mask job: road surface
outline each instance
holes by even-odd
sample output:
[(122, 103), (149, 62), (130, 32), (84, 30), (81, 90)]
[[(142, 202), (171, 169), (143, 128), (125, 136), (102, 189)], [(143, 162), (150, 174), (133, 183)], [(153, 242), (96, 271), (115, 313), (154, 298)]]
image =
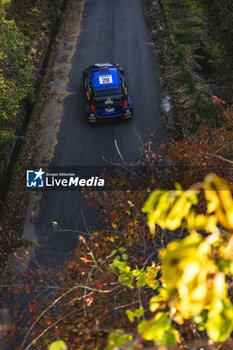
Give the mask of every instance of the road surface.
[[(119, 157), (114, 143), (115, 139), (123, 156), (127, 161), (137, 161), (140, 155), (139, 144), (135, 129), (145, 142), (152, 131), (156, 136), (154, 146), (155, 150), (162, 141), (162, 126), (159, 111), (159, 106), (155, 59), (152, 43), (150, 41), (144, 15), (142, 0), (87, 0), (83, 14), (80, 33), (72, 61), (72, 67), (70, 73), (68, 89), (69, 94), (64, 101), (62, 118), (58, 137), (58, 141), (52, 161), (52, 165), (66, 166), (85, 165), (100, 165), (105, 164), (103, 157), (110, 161), (118, 161)], [(55, 191), (44, 193), (40, 206), (40, 212), (35, 229), (42, 249), (37, 249), (37, 257), (42, 265), (50, 257), (53, 265), (60, 265), (67, 256), (67, 252), (77, 243), (77, 234), (72, 230), (86, 231), (87, 226), (91, 233), (96, 227), (96, 214), (86, 206), (83, 196), (79, 191)], [(134, 107), (134, 117), (131, 121), (99, 126), (88, 126), (85, 116), (82, 89), (82, 71), (88, 66), (98, 62), (115, 62), (119, 64), (125, 69), (129, 95), (132, 99)], [(57, 221), (66, 232), (54, 232), (52, 222)]]

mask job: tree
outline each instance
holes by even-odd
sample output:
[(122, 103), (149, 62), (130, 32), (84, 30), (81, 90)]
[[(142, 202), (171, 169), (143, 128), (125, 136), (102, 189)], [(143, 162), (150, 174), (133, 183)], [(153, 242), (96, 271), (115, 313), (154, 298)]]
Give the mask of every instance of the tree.
[[(29, 325), (25, 330), (24, 341), (19, 349), (30, 349), (33, 345), (42, 346), (58, 340), (64, 341), (69, 349), (85, 349), (104, 348), (113, 349), (124, 345), (128, 349), (152, 340), (159, 345), (172, 345), (183, 340), (186, 323), (196, 325), (200, 332), (205, 330), (212, 341), (223, 341), (229, 336), (233, 328), (233, 308), (227, 292), (232, 285), (231, 279), (233, 270), (233, 240), (232, 236), (233, 222), (233, 203), (230, 189), (226, 181), (214, 174), (208, 174), (202, 182), (194, 185), (186, 191), (177, 185), (174, 191), (157, 190), (151, 193), (144, 206), (142, 216), (146, 212), (151, 233), (148, 239), (148, 230), (141, 225), (140, 237), (126, 231), (135, 221), (134, 210), (138, 215), (138, 208), (130, 198), (127, 202), (131, 212), (125, 214), (131, 218), (121, 232), (118, 224), (110, 230), (104, 229), (87, 238), (79, 235), (79, 244), (62, 271), (43, 270), (39, 268), (27, 271), (24, 276), (29, 282), (20, 287), (30, 293), (31, 289), (38, 294), (28, 306)], [(205, 211), (200, 213), (199, 201), (205, 198)], [(54, 230), (61, 230), (58, 224), (54, 222)], [(13, 286), (13, 292), (19, 293), (18, 286)], [(173, 239), (182, 235), (183, 239)]]

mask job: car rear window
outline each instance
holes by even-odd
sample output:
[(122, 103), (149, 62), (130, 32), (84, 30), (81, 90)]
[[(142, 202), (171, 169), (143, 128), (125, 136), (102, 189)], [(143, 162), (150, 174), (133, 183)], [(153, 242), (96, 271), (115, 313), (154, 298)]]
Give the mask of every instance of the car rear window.
[(118, 89), (108, 89), (95, 91), (94, 95), (97, 97), (112, 96), (117, 95), (121, 95), (121, 90), (120, 88)]

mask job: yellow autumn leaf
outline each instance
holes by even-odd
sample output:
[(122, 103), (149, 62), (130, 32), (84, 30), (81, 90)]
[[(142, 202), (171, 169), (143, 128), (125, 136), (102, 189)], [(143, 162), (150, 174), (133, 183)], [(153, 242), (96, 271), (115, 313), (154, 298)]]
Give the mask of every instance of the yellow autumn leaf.
[(233, 201), (231, 191), (229, 186), (226, 180), (216, 175), (217, 174), (209, 173), (205, 178), (203, 187), (205, 195), (207, 202), (207, 213), (215, 212), (218, 220), (222, 227), (229, 229), (233, 229)]

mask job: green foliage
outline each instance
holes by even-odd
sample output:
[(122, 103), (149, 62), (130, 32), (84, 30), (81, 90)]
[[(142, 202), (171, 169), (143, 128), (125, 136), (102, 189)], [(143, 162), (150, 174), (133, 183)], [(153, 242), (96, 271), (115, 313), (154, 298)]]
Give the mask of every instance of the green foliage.
[[(170, 88), (179, 116), (176, 117), (182, 125), (186, 134), (187, 131), (192, 132), (199, 124), (202, 120), (211, 120), (215, 122), (218, 120), (219, 106), (213, 105), (209, 99), (208, 93), (204, 86), (203, 76), (197, 74), (197, 68), (195, 54), (197, 48), (203, 47), (203, 55), (211, 57), (208, 64), (214, 66), (217, 62), (222, 64), (222, 54), (216, 44), (213, 49), (212, 42), (207, 41), (207, 29), (205, 16), (202, 6), (198, 0), (182, 0), (178, 1), (168, 0), (162, 0), (161, 2), (168, 27), (169, 35), (172, 46), (169, 50), (169, 56), (174, 57), (175, 72), (171, 71), (171, 63), (168, 59), (167, 66), (167, 71), (169, 75)], [(164, 55), (168, 54), (166, 51)], [(163, 59), (166, 61), (166, 57)]]
[(33, 106), (36, 102), (36, 98), (35, 89), (33, 86), (29, 86), (27, 93), (26, 100), (26, 101), (28, 104)]
[(223, 341), (229, 336), (233, 329), (233, 306), (230, 301), (226, 299), (227, 300), (219, 300), (217, 301), (212, 305), (210, 310), (208, 314), (208, 318), (206, 324), (206, 328), (208, 336), (214, 341), (218, 342)]
[[(124, 345), (131, 341), (133, 338), (133, 336), (125, 334), (120, 330), (118, 330), (118, 332), (111, 333), (109, 337), (108, 342), (107, 350), (113, 350), (118, 349), (119, 346)], [(133, 348), (133, 346), (129, 346), (124, 349), (128, 350), (132, 350)]]
[(118, 256), (116, 256), (113, 262), (109, 267), (113, 268), (119, 273), (118, 280), (120, 282), (131, 288), (133, 288), (134, 277), (135, 279), (136, 277), (137, 283), (136, 282), (137, 287), (145, 286), (146, 282), (146, 275), (143, 267), (140, 271), (137, 266), (136, 269), (132, 270), (131, 269), (125, 261), (125, 260), (129, 260), (127, 255), (123, 253), (125, 248), (121, 248), (118, 250), (122, 253), (122, 257)]
[[(210, 339), (214, 341), (223, 341), (228, 338), (233, 329), (233, 306), (227, 295), (226, 277), (217, 264), (221, 261), (222, 266), (227, 266), (227, 274), (233, 272), (232, 235), (224, 239), (220, 237), (219, 224), (230, 232), (233, 228), (233, 201), (230, 189), (226, 181), (214, 174), (208, 174), (203, 182), (192, 186), (189, 190), (183, 191), (180, 186), (176, 184), (176, 191), (157, 190), (151, 194), (143, 209), (148, 215), (148, 224), (153, 235), (155, 231), (155, 224), (173, 231), (185, 224), (191, 233), (184, 239), (169, 243), (166, 248), (162, 249), (159, 254), (161, 262), (161, 277), (157, 277), (160, 266), (155, 267), (155, 263), (145, 269), (126, 270), (131, 274), (130, 285), (121, 278), (117, 279), (133, 289), (133, 276), (145, 275), (142, 285), (157, 290), (157, 294), (152, 297), (149, 302), (149, 311), (157, 313), (155, 317), (149, 320), (143, 320), (138, 325), (138, 333), (147, 341), (153, 340), (156, 345), (175, 345), (179, 339), (179, 333), (172, 325), (171, 318), (178, 324), (183, 324), (184, 320), (192, 320), (197, 326), (199, 330), (206, 330)], [(198, 196), (202, 190), (206, 201), (206, 214), (200, 214), (194, 210), (198, 202)], [(135, 317), (141, 317), (145, 312), (141, 308), (133, 311), (127, 309), (126, 313), (130, 321), (134, 323)], [(121, 257), (117, 256), (111, 266), (117, 267), (121, 274), (127, 269), (125, 261), (119, 266)], [(205, 238), (195, 230), (205, 230), (210, 235)], [(160, 311), (168, 307), (170, 311)]]
[[(162, 271), (161, 280), (165, 288), (162, 299), (160, 294), (151, 299), (150, 306), (151, 311), (157, 310), (163, 302), (167, 302), (175, 313), (174, 318), (178, 323), (185, 319), (193, 318), (194, 322), (202, 329), (206, 329), (210, 338), (215, 341), (223, 341), (229, 336), (233, 329), (233, 307), (227, 296), (227, 287), (224, 275), (218, 266), (219, 258), (225, 259), (228, 267), (227, 271), (233, 271), (233, 261), (231, 256), (225, 254), (226, 250), (232, 250), (232, 241), (228, 238), (225, 243), (219, 239), (219, 223), (224, 229), (233, 230), (233, 202), (230, 189), (225, 180), (213, 174), (209, 174), (202, 184), (196, 185), (180, 195), (178, 190), (177, 198), (183, 197), (182, 201), (174, 201), (174, 193), (163, 191), (163, 195), (167, 192), (166, 203), (164, 207), (164, 201), (160, 201), (161, 191), (154, 192), (148, 200), (145, 206), (149, 219), (149, 224), (154, 232), (154, 224), (161, 224), (161, 218), (163, 227), (171, 229), (170, 221), (165, 219), (170, 216), (169, 203), (173, 211), (179, 202), (179, 211), (175, 210), (175, 215), (170, 217), (174, 219), (173, 229), (180, 227), (184, 219), (192, 233), (183, 240), (170, 243), (167, 248), (160, 251)], [(206, 199), (206, 214), (197, 214), (192, 207), (197, 204), (197, 195), (202, 189)], [(199, 229), (212, 233), (205, 239), (194, 231)], [(191, 206), (189, 202), (189, 196), (195, 196)], [(216, 261), (213, 258), (212, 249), (214, 249)], [(216, 249), (221, 246), (221, 247), (216, 257)], [(223, 248), (226, 243), (227, 248)]]
[(0, 9), (9, 9), (9, 8), (11, 4), (11, 0), (1, 0), (0, 5)]
[(143, 320), (138, 326), (138, 330), (139, 334), (141, 334), (144, 339), (150, 341), (152, 340), (155, 344), (160, 345), (168, 345), (166, 346), (178, 344), (177, 343), (177, 342), (179, 338), (178, 331), (173, 328), (171, 322), (170, 318), (163, 312), (159, 312), (155, 317), (155, 318), (149, 321)]
[(218, 66), (222, 66), (222, 65), (224, 62), (224, 49), (222, 44), (220, 43), (216, 43), (215, 45), (211, 44), (213, 45), (208, 44), (205, 46), (205, 50), (208, 54), (209, 58), (210, 56), (209, 62), (217, 67)]
[(0, 157), (4, 155), (7, 151), (8, 143), (14, 137), (15, 119), (20, 110), (22, 100), (26, 97), (30, 86), (31, 72), (31, 67), (27, 58), (24, 52), (24, 44), (22, 36), (14, 22), (6, 19), (4, 11), (0, 9), (0, 43), (1, 41), (0, 50), (0, 108), (1, 112), (0, 117), (0, 148), (1, 150)]
[(193, 32), (194, 31), (190, 29), (186, 30), (178, 29), (174, 32), (174, 36), (175, 40), (176, 41), (182, 44), (192, 44), (197, 38), (197, 33)]
[(58, 341), (53, 342), (49, 347), (49, 350), (66, 350), (68, 349), (66, 345), (63, 341), (60, 340)]
[(10, 155), (13, 137), (16, 130), (18, 131), (21, 121), (19, 120), (21, 107), (24, 101), (32, 107), (36, 101), (35, 92), (32, 83), (35, 78), (35, 71), (34, 67), (39, 67), (41, 58), (44, 53), (45, 46), (48, 42), (48, 38), (55, 29), (55, 24), (62, 14), (62, 9), (64, 4), (64, 0), (56, 0), (52, 1), (48, 0), (29, 1), (21, 0), (1, 0), (0, 3), (0, 112), (0, 161), (4, 164), (5, 159)]
[[(230, 62), (232, 61), (233, 53), (233, 46), (232, 42), (233, 30), (232, 24), (233, 20), (233, 4), (231, 0), (227, 0), (223, 1), (219, 0), (200, 0), (205, 12), (208, 23), (210, 35), (211, 33), (214, 40), (208, 48), (211, 54), (211, 58), (217, 65), (221, 62), (221, 70), (225, 64), (232, 73), (232, 68)], [(224, 63), (222, 66), (222, 63), (224, 59)]]
[(141, 307), (133, 311), (129, 310), (126, 310), (126, 314), (130, 322), (134, 322), (134, 319), (137, 318), (141, 318), (143, 316), (144, 312), (144, 310), (142, 306)]
[[(118, 274), (119, 272), (118, 281), (129, 287), (133, 289), (134, 287), (134, 283), (136, 280), (136, 287), (142, 287), (146, 285), (153, 289), (157, 289), (159, 285), (159, 283), (156, 279), (159, 269), (153, 262), (151, 266), (144, 268), (139, 269), (137, 265), (136, 268), (132, 270), (128, 264), (124, 261), (121, 260), (121, 258), (124, 260), (128, 260), (128, 256), (122, 252), (122, 257), (118, 256), (116, 256), (112, 264), (110, 264), (110, 267), (114, 269)], [(121, 249), (120, 247), (119, 252)]]
[(204, 331), (206, 327), (207, 317), (208, 314), (206, 310), (203, 310), (199, 315), (195, 315), (192, 319), (192, 320), (196, 325), (199, 331)]
[(166, 291), (162, 288), (159, 289), (159, 294), (154, 296), (150, 299), (150, 301), (149, 305), (150, 311), (154, 312), (158, 309), (159, 309), (163, 301), (167, 298), (164, 297), (168, 295), (165, 292), (165, 294), (162, 292)]

